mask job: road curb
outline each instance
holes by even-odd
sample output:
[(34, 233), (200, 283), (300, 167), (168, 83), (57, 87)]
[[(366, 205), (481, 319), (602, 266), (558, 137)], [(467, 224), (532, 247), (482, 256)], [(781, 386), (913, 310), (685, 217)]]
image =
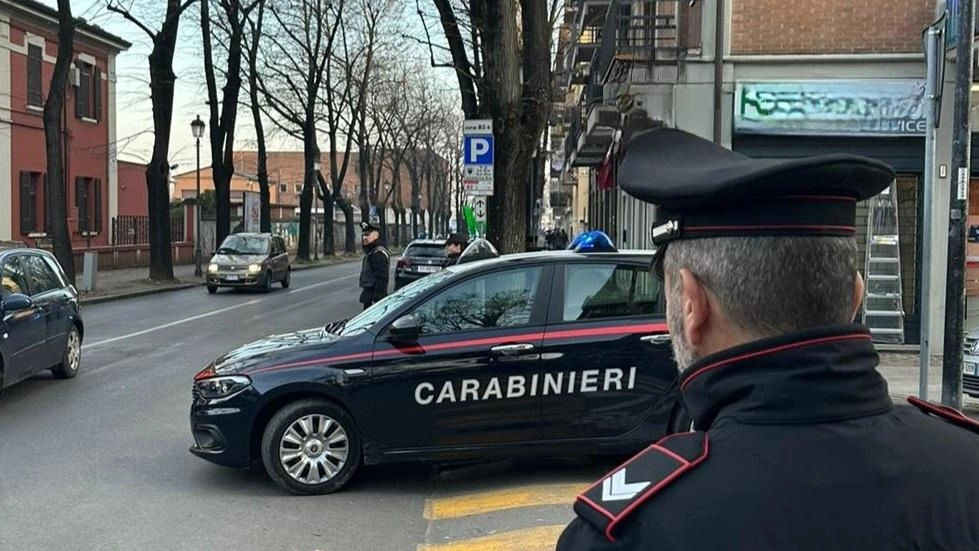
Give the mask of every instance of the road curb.
[[(162, 293), (166, 292), (177, 291), (206, 285), (203, 281), (199, 282), (192, 282), (169, 285), (164, 285), (158, 288), (142, 289), (108, 295), (92, 297), (80, 297), (79, 302), (82, 305), (86, 305), (95, 304)], [(300, 271), (342, 264), (352, 263), (361, 259), (357, 258), (351, 258), (325, 263), (292, 265), (291, 269), (294, 271)]]
[(91, 297), (83, 297), (79, 299), (80, 304), (84, 305), (101, 303), (124, 299), (156, 294), (167, 292), (187, 289), (203, 285), (203, 283), (185, 283), (174, 285), (168, 285), (158, 288), (146, 289), (142, 289), (129, 292), (118, 293), (110, 295)]

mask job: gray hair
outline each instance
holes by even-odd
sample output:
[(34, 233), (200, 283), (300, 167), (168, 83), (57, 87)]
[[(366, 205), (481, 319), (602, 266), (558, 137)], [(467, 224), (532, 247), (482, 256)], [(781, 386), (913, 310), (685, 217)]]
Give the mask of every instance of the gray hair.
[(664, 272), (671, 283), (673, 297), (679, 297), (680, 287), (679, 270), (688, 268), (716, 298), (719, 306), (731, 322), (748, 335), (759, 339), (822, 326), (852, 323), (853, 291), (857, 268), (857, 246), (854, 238), (840, 237), (799, 237), (765, 236), (761, 237), (731, 237), (684, 240), (669, 244), (664, 259)]

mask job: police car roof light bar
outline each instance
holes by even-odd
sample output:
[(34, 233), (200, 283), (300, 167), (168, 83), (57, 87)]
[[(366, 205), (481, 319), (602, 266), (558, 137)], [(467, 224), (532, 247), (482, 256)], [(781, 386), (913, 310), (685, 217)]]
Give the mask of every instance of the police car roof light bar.
[(613, 244), (611, 238), (603, 232), (598, 230), (583, 232), (576, 237), (569, 246), (569, 249), (579, 253), (594, 252), (617, 252), (617, 248)]

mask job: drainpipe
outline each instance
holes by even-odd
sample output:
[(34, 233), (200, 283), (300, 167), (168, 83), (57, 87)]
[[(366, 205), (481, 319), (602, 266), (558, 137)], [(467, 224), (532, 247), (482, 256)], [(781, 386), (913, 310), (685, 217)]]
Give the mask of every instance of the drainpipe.
[(722, 128), (723, 109), (722, 104), (723, 70), (724, 30), (725, 23), (724, 16), (724, 0), (715, 0), (715, 23), (714, 52), (714, 88), (713, 139), (714, 143), (721, 144), (723, 135)]

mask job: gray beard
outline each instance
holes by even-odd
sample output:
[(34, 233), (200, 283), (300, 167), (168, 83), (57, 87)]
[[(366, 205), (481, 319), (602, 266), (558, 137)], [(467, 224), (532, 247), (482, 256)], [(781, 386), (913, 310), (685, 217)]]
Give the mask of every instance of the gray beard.
[(669, 329), (674, 357), (680, 371), (686, 370), (689, 366), (700, 358), (685, 339), (681, 301), (679, 297), (672, 297), (668, 300), (667, 315), (667, 321)]

